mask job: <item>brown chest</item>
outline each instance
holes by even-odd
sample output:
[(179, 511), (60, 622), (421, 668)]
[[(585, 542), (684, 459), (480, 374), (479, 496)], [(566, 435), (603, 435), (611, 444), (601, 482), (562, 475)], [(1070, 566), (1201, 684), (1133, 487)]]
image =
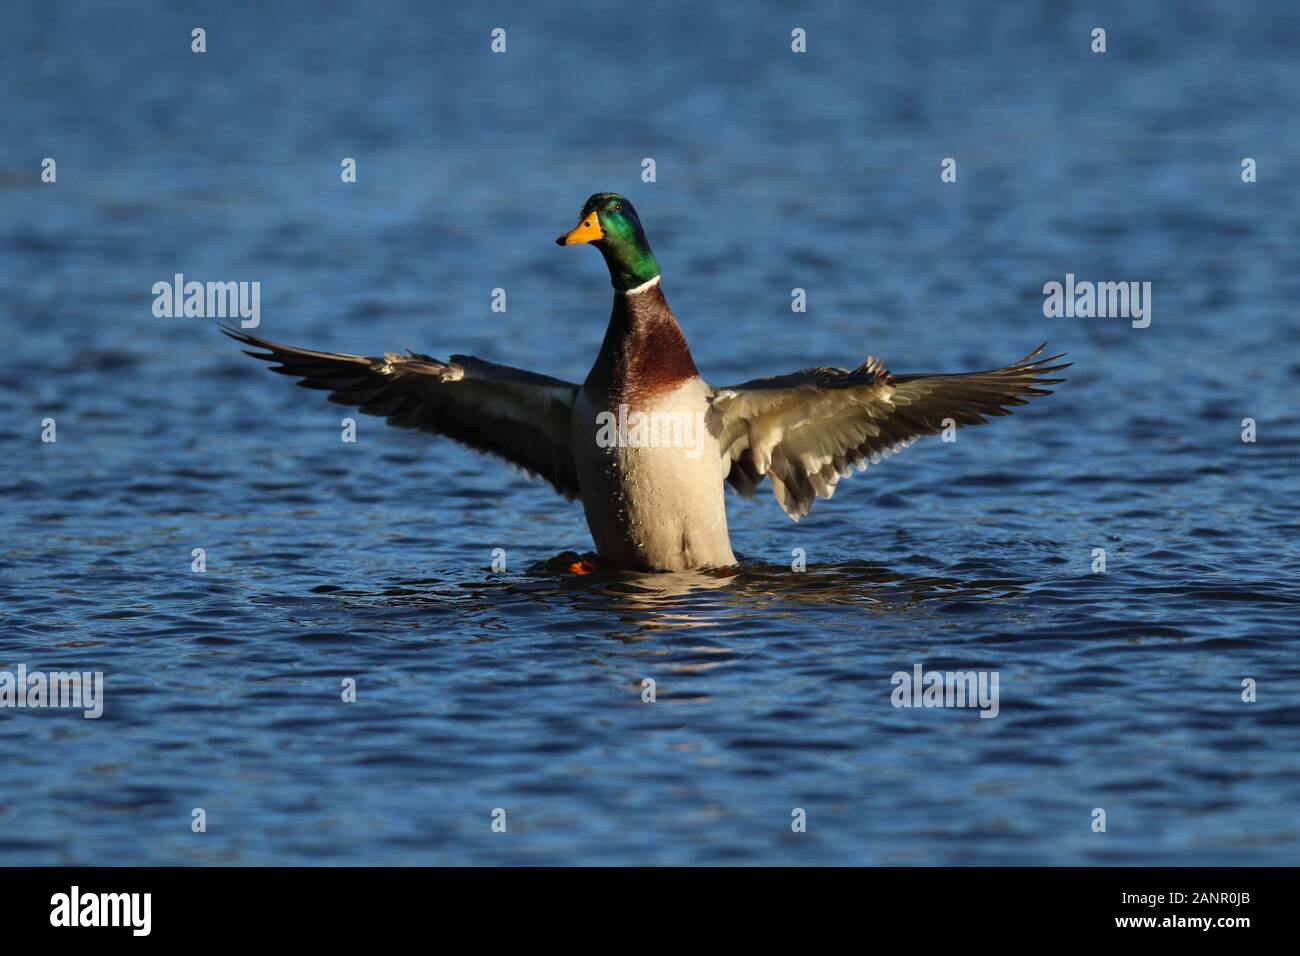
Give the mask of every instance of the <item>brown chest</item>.
[(658, 397), (698, 377), (698, 372), (684, 336), (657, 284), (644, 292), (628, 295), (616, 295), (609, 327), (599, 355), (584, 385), (584, 389), (593, 402), (612, 409), (623, 403), (633, 407), (648, 405)]

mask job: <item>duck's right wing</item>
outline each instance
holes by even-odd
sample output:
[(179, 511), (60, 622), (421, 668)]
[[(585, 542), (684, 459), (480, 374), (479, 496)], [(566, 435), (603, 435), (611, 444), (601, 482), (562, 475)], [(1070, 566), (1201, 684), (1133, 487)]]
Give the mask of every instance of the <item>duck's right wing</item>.
[(330, 401), (358, 407), (362, 413), (386, 417), (388, 424), (446, 436), (482, 452), (494, 454), (532, 474), (541, 476), (566, 498), (577, 498), (579, 489), (570, 435), (570, 425), (577, 386), (568, 382), (466, 356), (453, 356), (445, 363), (425, 355), (387, 353), (381, 357), (314, 351), (274, 343), (225, 327), (223, 332), (255, 350), (245, 354), (275, 364), (273, 371), (299, 378), (302, 387), (330, 391)]

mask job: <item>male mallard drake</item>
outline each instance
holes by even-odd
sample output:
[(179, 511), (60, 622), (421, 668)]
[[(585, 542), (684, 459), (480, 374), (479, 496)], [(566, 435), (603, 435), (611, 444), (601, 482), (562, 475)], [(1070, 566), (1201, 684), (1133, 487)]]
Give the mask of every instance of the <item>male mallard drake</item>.
[(611, 319), (595, 363), (582, 386), (466, 356), (445, 362), (417, 353), (372, 357), (292, 348), (229, 329), (227, 334), (261, 351), (246, 353), (278, 365), (273, 370), (302, 379), (299, 385), (330, 391), (330, 399), (388, 419), (388, 424), (442, 434), (541, 476), (567, 498), (581, 498), (600, 562), (616, 567), (662, 572), (733, 565), (723, 494), (724, 481), (749, 498), (766, 476), (781, 507), (796, 521), (808, 512), (816, 497), (831, 498), (839, 480), (946, 426), (984, 424), (986, 415), (1002, 415), (1061, 380), (1043, 377), (1062, 368), (1036, 350), (1019, 362), (995, 371), (954, 374), (893, 376), (874, 357), (852, 370), (821, 367), (723, 388), (710, 387), (700, 378), (683, 334), (660, 288), (660, 271), (633, 206), (618, 194), (600, 193), (586, 201), (576, 227), (556, 240), (559, 245), (593, 243), (605, 258), (615, 292)]

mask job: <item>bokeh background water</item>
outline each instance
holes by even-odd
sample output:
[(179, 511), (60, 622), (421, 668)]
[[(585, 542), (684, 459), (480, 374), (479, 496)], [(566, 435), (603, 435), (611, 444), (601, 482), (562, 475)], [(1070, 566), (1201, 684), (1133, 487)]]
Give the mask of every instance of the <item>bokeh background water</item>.
[[(0, 668), (104, 670), (107, 701), (100, 721), (61, 711), (0, 711), (0, 863), (19, 864), (685, 863), (1112, 864), (1295, 863), (1300, 845), (1297, 628), (1298, 149), (1300, 16), (1292, 4), (680, 4), (40, 4), (8, 5), (0, 41), (0, 313), (6, 353), (0, 367)], [(602, 338), (611, 293), (598, 255), (551, 244), (595, 190), (624, 191), (640, 209), (698, 364), (715, 384), (879, 354), (898, 372), (1001, 366), (1045, 339), (1076, 363), (1058, 394), (947, 445), (931, 439), (851, 480), (796, 527), (770, 501), (728, 503), (743, 574), (595, 582), (527, 571), (559, 551), (591, 547), (580, 509), (493, 460), (362, 417), (356, 445), (339, 442), (340, 408), (269, 373), (202, 320), (153, 318), (151, 285), (172, 277), (262, 282), (262, 335), (329, 350), (470, 353), (580, 382)], [(1121, 320), (1043, 318), (1041, 286), (1070, 271), (1083, 279), (1153, 282), (1152, 326), (1137, 331)], [(914, 666), (1000, 672), (1001, 714), (892, 708), (890, 674)], [(189, 52), (191, 27), (207, 29), (208, 53)], [(489, 53), (491, 28), (507, 29), (507, 54)], [(342, 157), (358, 159), (358, 183), (340, 183)], [(791, 288), (807, 289), (808, 314), (790, 313)], [(958, 159), (958, 183), (940, 183), (939, 163)], [(1094, 26), (1108, 29), (1107, 53), (1089, 52)], [(37, 179), (45, 156), (57, 158), (57, 184)], [(508, 312), (488, 311), (494, 287), (508, 289)], [(42, 418), (57, 419), (57, 444), (39, 441)], [(790, 52), (792, 28), (807, 29), (808, 53)], [(357, 679), (358, 702), (340, 703), (342, 678)], [(791, 833), (791, 808), (807, 810), (808, 833)], [(192, 808), (207, 810), (208, 833), (190, 832)], [(495, 807), (508, 810), (508, 834), (490, 832)], [(1094, 807), (1108, 811), (1108, 833), (1090, 832)], [(191, 573), (192, 548), (206, 548), (208, 572)], [(1095, 547), (1108, 551), (1107, 573), (1089, 573)], [(1240, 181), (1245, 156), (1258, 161), (1259, 182)], [(658, 681), (658, 702), (640, 702), (644, 677)], [(640, 181), (642, 158), (656, 159), (657, 183)], [(806, 549), (808, 571), (789, 571), (793, 548)], [(489, 572), (496, 547), (508, 552), (507, 573)], [(1257, 703), (1239, 699), (1245, 677), (1258, 681)], [(1258, 422), (1258, 442), (1241, 442), (1244, 417)]]

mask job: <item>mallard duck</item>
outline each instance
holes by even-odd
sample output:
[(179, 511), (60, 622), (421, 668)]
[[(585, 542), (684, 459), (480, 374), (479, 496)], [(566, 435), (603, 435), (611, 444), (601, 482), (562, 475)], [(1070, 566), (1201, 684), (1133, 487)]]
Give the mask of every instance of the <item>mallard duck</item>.
[(1044, 377), (1065, 368), (1039, 349), (1004, 369), (956, 374), (892, 375), (881, 361), (871, 357), (852, 370), (822, 366), (720, 388), (703, 381), (662, 288), (659, 268), (633, 204), (616, 193), (599, 193), (587, 199), (576, 226), (556, 239), (558, 245), (593, 244), (604, 257), (614, 290), (612, 313), (598, 357), (582, 385), (457, 354), (446, 362), (418, 353), (367, 356), (302, 349), (270, 342), (234, 329), (223, 330), (253, 349), (246, 353), (275, 364), (274, 371), (299, 378), (302, 386), (329, 391), (329, 399), (387, 419), (388, 424), (444, 435), (542, 477), (567, 499), (580, 498), (596, 548), (596, 565), (643, 571), (678, 571), (735, 565), (728, 532), (723, 485), (751, 498), (766, 477), (781, 508), (795, 521), (808, 513), (816, 498), (831, 498), (840, 479), (947, 427), (982, 424), (1063, 380)]

